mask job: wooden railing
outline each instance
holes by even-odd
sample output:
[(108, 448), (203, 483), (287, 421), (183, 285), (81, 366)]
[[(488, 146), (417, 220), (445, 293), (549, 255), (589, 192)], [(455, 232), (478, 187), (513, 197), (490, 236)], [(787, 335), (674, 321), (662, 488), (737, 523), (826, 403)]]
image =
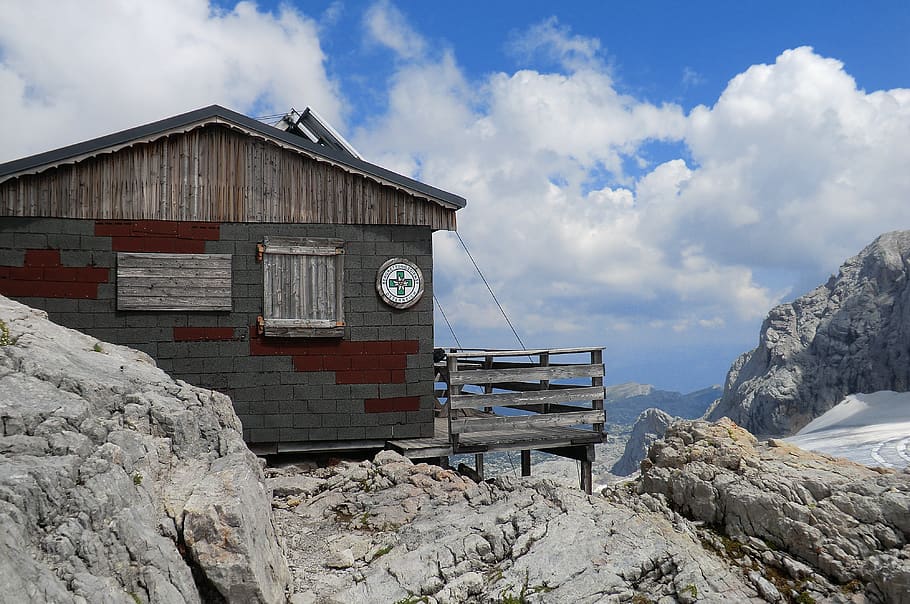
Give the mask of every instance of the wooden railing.
[[(449, 433), (454, 449), (458, 452), (460, 435), (480, 436), (482, 432), (489, 435), (491, 442), (508, 443), (511, 435), (521, 432), (539, 432), (542, 442), (548, 438), (559, 440), (559, 435), (548, 429), (573, 427), (590, 436), (602, 436), (604, 420), (603, 401), (604, 397), (602, 348), (572, 348), (567, 349), (510, 350), (492, 351), (454, 350), (447, 352), (444, 370), (441, 366), (440, 376), (446, 387)], [(523, 410), (531, 414), (506, 416), (493, 413), (493, 407), (506, 407)], [(583, 362), (556, 362), (570, 356), (583, 357)], [(486, 413), (458, 412), (467, 409), (482, 410)]]

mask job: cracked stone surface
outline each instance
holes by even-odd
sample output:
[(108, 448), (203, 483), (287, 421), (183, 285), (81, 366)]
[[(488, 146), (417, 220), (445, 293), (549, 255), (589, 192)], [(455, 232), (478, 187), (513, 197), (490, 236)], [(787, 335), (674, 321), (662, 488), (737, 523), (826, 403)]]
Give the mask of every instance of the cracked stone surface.
[[(765, 566), (773, 571), (747, 576), (767, 601), (777, 601), (784, 595), (804, 593), (818, 601), (842, 601), (848, 593), (852, 601), (910, 603), (910, 472), (868, 468), (850, 461), (804, 451), (777, 439), (761, 444), (745, 430), (726, 418), (718, 422), (679, 422), (670, 426), (663, 440), (654, 444), (644, 462), (637, 491), (644, 496), (653, 496), (687, 518), (718, 530), (724, 538), (706, 535), (703, 539), (718, 551), (728, 551), (749, 572)], [(776, 583), (756, 580), (770, 576), (778, 579)]]
[[(308, 479), (322, 480), (321, 491), (274, 498), (277, 523), (293, 575), (293, 589), (298, 595), (319, 603), (392, 602), (422, 597), (427, 603), (500, 602), (505, 596), (523, 597), (530, 602), (681, 602), (697, 600), (707, 602), (763, 602), (758, 591), (736, 567), (702, 544), (694, 527), (678, 515), (585, 494), (544, 479), (503, 476), (478, 485), (450, 470), (412, 462), (392, 452), (382, 452), (373, 460), (305, 472)], [(292, 467), (267, 469), (275, 481), (288, 482), (288, 476), (301, 472)], [(340, 551), (354, 564), (337, 564)], [(354, 541), (336, 544), (344, 535)]]
[(284, 603), (289, 574), (274, 534), (267, 491), (259, 462), (243, 443), (239, 423), (228, 397), (169, 378), (144, 353), (106, 343), (49, 322), (44, 314), (0, 296), (0, 317), (15, 343), (0, 347), (0, 579), (2, 602), (67, 604), (223, 602)]

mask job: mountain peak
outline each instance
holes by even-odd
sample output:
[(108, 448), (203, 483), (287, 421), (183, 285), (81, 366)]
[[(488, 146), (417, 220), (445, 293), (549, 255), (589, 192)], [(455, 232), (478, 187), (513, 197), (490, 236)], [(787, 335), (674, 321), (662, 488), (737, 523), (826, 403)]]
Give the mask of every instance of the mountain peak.
[(780, 305), (772, 309), (762, 325), (759, 346), (737, 358), (729, 371), (721, 399), (708, 411), (709, 420), (727, 416), (756, 434), (792, 434), (842, 400), (848, 394), (883, 390), (910, 391), (910, 231), (896, 231), (881, 235), (859, 253), (846, 261), (829, 281), (790, 303)]

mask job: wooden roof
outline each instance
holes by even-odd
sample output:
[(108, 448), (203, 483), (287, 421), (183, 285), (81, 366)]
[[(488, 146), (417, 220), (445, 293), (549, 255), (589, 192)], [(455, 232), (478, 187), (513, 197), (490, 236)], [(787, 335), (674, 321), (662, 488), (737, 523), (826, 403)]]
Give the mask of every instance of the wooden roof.
[(455, 211), (466, 205), (463, 198), (364, 161), (348, 153), (313, 142), (307, 138), (271, 126), (216, 105), (132, 129), (0, 165), (0, 215), (132, 219), (197, 220), (228, 222), (282, 222), (425, 225), (437, 229), (455, 230)]

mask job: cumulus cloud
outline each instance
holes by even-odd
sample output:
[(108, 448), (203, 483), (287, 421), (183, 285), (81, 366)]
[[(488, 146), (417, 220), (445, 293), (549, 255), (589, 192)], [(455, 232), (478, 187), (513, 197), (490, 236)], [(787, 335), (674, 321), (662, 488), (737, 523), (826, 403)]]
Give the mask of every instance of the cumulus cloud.
[(90, 0), (76, 3), (38, 0), (7, 4), (0, 13), (0, 141), (0, 162), (215, 103), (258, 115), (287, 111), (288, 107), (310, 104), (335, 123), (343, 126), (344, 106), (335, 83), (327, 77), (316, 23), (285, 5), (276, 13), (262, 12), (254, 3), (240, 2), (231, 10), (218, 9), (205, 0), (167, 0), (139, 3)]
[[(366, 154), (468, 197), (469, 207), (460, 214), (459, 227), (507, 308), (539, 344), (581, 334), (598, 339), (630, 328), (672, 331), (756, 329), (758, 320), (778, 301), (824, 279), (842, 261), (882, 231), (909, 226), (904, 207), (910, 195), (910, 180), (905, 178), (910, 122), (910, 90), (860, 91), (842, 64), (804, 47), (782, 52), (774, 64), (752, 66), (731, 80), (713, 107), (697, 106), (688, 115), (677, 104), (653, 104), (620, 92), (597, 57), (600, 45), (548, 20), (513, 39), (513, 48), (566, 58), (554, 73), (531, 70), (493, 73), (469, 82), (451, 53), (439, 59), (416, 55), (398, 70), (390, 88), (388, 112), (356, 133), (357, 144)], [(501, 318), (480, 308), (489, 296), (472, 284), (477, 280), (462, 251), (443, 233), (437, 235), (437, 289), (454, 323), (483, 332)], [(641, 171), (626, 169), (653, 140), (682, 144), (690, 151), (691, 160), (675, 159)]]
[(560, 24), (556, 17), (550, 17), (525, 31), (514, 34), (507, 46), (508, 50), (524, 62), (528, 62), (537, 57), (558, 63), (568, 68), (577, 69), (587, 67), (602, 67), (600, 58), (601, 44), (598, 39), (579, 35), (573, 35), (569, 27)]
[(364, 21), (366, 32), (372, 41), (390, 49), (403, 59), (412, 59), (422, 56), (426, 49), (426, 43), (423, 37), (412, 28), (404, 16), (396, 7), (386, 0), (380, 0), (369, 7), (364, 16)]

